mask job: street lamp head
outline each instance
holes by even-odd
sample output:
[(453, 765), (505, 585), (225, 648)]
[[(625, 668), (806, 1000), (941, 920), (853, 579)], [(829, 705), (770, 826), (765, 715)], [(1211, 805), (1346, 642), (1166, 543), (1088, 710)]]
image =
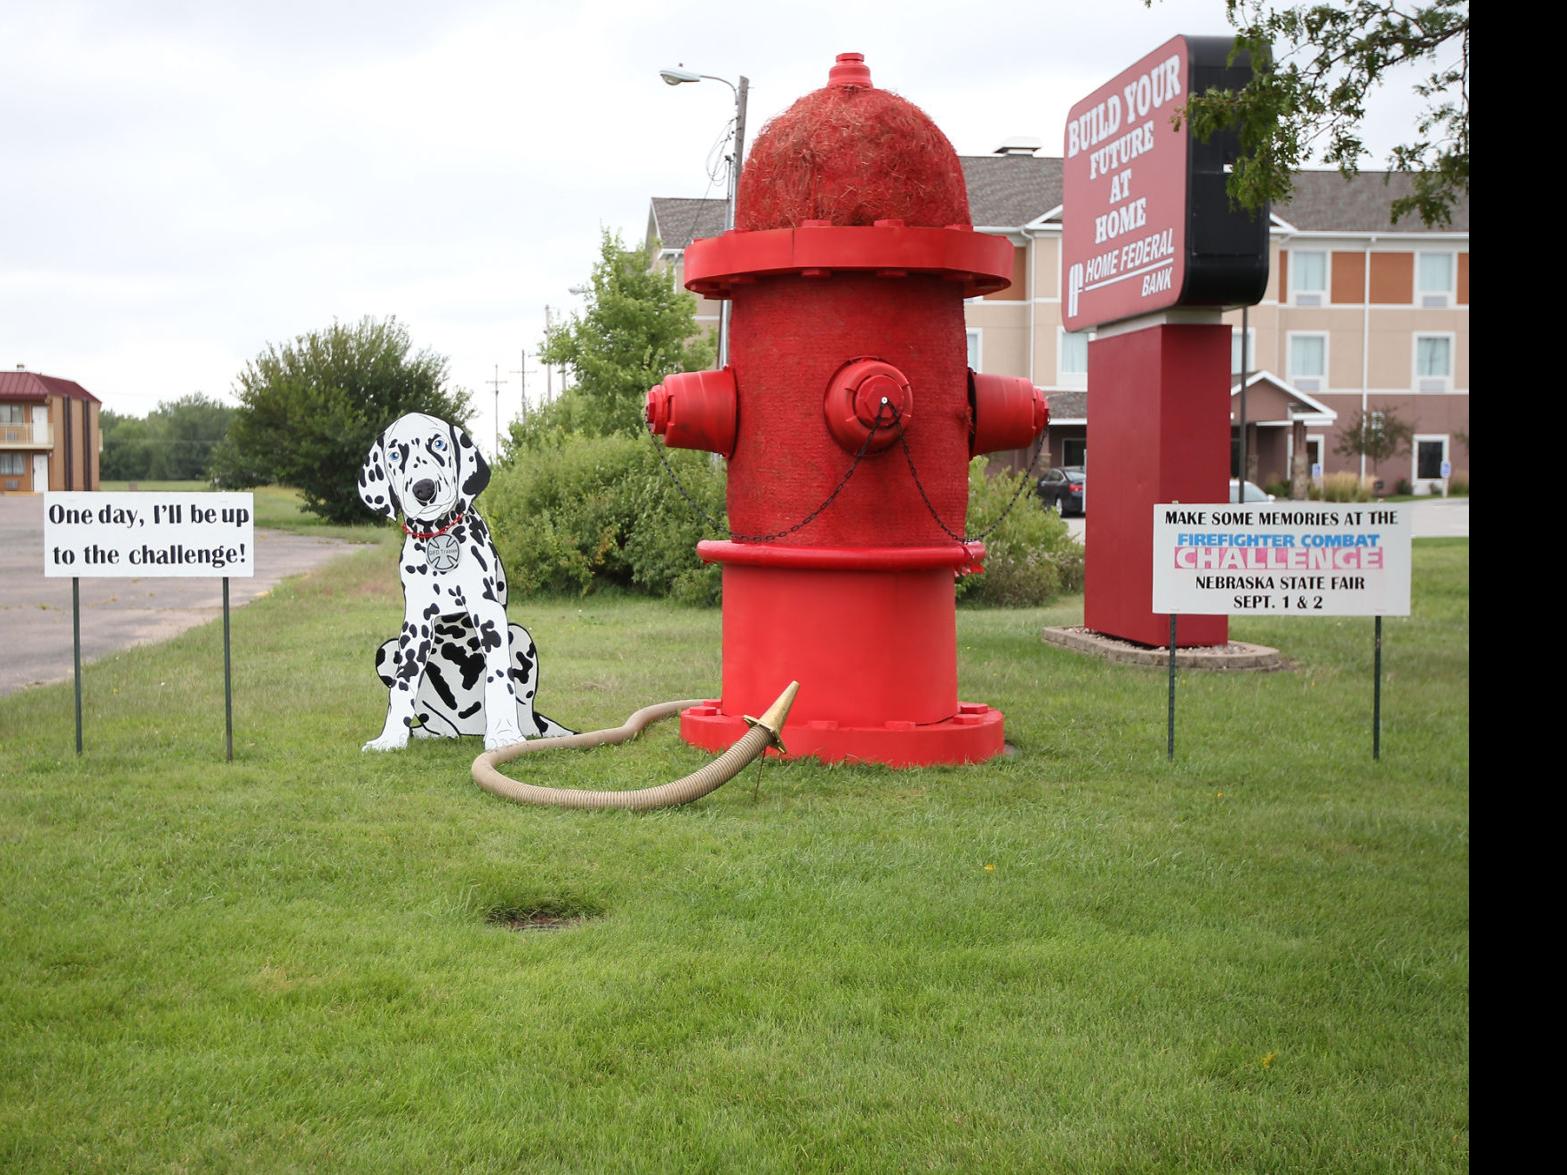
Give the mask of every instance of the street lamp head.
[(668, 68), (660, 71), (660, 75), (667, 84), (672, 86), (690, 82), (697, 82), (701, 80), (701, 76), (694, 72), (679, 68)]

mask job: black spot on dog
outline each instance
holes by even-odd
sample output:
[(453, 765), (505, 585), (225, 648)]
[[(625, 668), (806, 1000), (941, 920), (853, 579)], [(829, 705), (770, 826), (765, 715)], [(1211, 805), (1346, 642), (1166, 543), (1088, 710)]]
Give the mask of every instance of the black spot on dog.
[(454, 709), (457, 704), (454, 694), (441, 671), (440, 667), (433, 659), (426, 673), (426, 679), (448, 709)]
[(487, 619), (480, 628), (479, 633), (480, 640), (486, 650), (498, 648), (502, 645), (502, 636), (497, 632), (493, 621)]

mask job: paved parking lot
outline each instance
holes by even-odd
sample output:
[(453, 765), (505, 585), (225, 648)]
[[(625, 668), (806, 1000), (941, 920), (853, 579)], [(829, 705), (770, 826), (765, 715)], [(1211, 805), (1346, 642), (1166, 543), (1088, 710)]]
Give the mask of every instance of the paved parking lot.
[[(42, 529), (44, 499), (42, 495), (0, 495), (0, 649), (0, 696), (32, 685), (70, 679), (72, 672), (71, 580), (46, 578), (43, 573)], [(222, 593), (220, 578), (84, 578), (80, 580), (83, 661), (90, 661), (129, 646), (159, 641), (221, 615)], [(257, 529), (254, 578), (231, 578), (230, 605), (237, 607), (264, 594), (285, 577), (306, 572), (357, 545), (345, 541)]]

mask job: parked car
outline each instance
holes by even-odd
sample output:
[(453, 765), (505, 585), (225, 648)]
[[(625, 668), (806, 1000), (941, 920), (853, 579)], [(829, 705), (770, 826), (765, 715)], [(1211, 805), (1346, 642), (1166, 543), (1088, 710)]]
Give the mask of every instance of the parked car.
[[(1255, 484), (1248, 480), (1244, 484), (1244, 502), (1248, 503), (1259, 502), (1270, 502), (1275, 501), (1275, 495), (1266, 492)], [(1238, 480), (1233, 478), (1229, 482), (1229, 502), (1237, 503), (1241, 500), (1238, 496)]]
[(1086, 473), (1082, 466), (1066, 466), (1047, 470), (1037, 483), (1037, 490), (1041, 499), (1047, 507), (1054, 507), (1063, 515), (1084, 515), (1086, 498)]

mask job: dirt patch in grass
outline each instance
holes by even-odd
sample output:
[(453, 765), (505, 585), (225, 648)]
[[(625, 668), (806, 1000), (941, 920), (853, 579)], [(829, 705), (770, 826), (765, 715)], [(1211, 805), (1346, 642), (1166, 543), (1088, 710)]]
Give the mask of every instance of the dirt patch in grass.
[(561, 930), (584, 923), (587, 919), (586, 915), (564, 916), (540, 912), (502, 914), (491, 917), (488, 922), (516, 932)]
[(603, 917), (604, 911), (595, 904), (571, 899), (552, 898), (543, 900), (505, 903), (490, 908), (484, 915), (487, 924), (518, 932), (539, 931), (552, 931), (566, 929)]

